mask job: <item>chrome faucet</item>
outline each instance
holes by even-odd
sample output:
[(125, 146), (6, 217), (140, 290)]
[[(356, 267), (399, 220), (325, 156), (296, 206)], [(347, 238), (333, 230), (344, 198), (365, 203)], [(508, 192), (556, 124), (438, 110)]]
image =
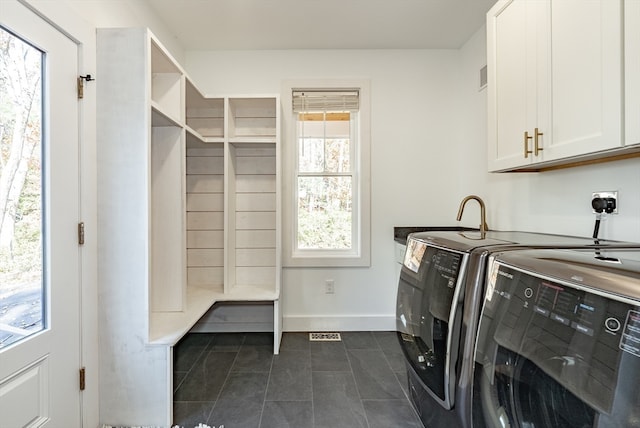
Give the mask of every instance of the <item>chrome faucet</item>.
[(484, 201), (478, 196), (474, 195), (469, 195), (462, 200), (459, 209), (457, 216), (457, 221), (461, 220), (463, 212), (465, 205), (468, 201), (472, 199), (476, 200), (480, 204), (481, 216), (480, 232), (484, 234), (489, 228), (486, 222), (486, 210)]

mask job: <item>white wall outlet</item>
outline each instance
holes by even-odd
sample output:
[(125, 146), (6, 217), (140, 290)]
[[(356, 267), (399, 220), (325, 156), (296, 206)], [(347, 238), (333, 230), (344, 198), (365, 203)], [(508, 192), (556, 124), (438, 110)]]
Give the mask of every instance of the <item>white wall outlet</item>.
[(325, 282), (325, 294), (334, 294), (335, 292), (335, 281), (332, 279), (327, 279)]

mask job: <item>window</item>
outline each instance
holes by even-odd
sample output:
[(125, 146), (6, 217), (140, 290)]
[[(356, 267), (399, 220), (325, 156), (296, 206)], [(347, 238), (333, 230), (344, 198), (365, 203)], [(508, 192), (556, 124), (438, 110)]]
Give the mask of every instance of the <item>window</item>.
[(42, 124), (43, 63), (44, 55), (41, 51), (0, 27), (0, 296), (3, 303), (0, 309), (0, 350), (45, 329), (45, 292), (43, 254), (43, 194), (42, 155), (43, 151)]
[(348, 87), (292, 86), (287, 88), (289, 97), (283, 97), (291, 110), (284, 115), (289, 117), (287, 153), (289, 161), (285, 171), (289, 189), (285, 189), (285, 266), (361, 266), (369, 264), (369, 138), (368, 89), (366, 85), (360, 84)]

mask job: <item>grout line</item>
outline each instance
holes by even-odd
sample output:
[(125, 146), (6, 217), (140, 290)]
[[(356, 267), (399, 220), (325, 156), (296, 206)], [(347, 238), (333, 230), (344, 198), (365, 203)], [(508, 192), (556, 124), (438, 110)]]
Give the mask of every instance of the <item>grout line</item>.
[(268, 375), (264, 393), (262, 405), (261, 413), (260, 415), (258, 428), (260, 428), (262, 424), (263, 414), (264, 416), (264, 410), (266, 402), (269, 386), (275, 358), (275, 355), (272, 355), (270, 367), (269, 371), (269, 375)]
[[(177, 391), (182, 385), (196, 365), (197, 362), (201, 359), (203, 355), (207, 350), (211, 342), (210, 338), (206, 345), (205, 345), (200, 353), (186, 372), (185, 376), (183, 378), (177, 386), (174, 385), (174, 391), (172, 391), (172, 398)], [(175, 361), (176, 357), (175, 346), (174, 348), (174, 353), (173, 372), (172, 374), (175, 378)]]
[(353, 367), (349, 353), (349, 350), (345, 344), (344, 346), (347, 359), (350, 368), (351, 376), (354, 382), (355, 387), (358, 395), (359, 400), (362, 410), (366, 424), (366, 427), (369, 428), (370, 426), (369, 421), (364, 405), (363, 401), (357, 381), (354, 372)]
[(311, 408), (311, 423), (313, 428), (315, 428), (316, 424), (314, 399), (313, 378), (313, 363), (312, 352), (310, 343), (308, 347), (309, 351), (308, 354), (309, 362), (308, 360), (309, 366), (310, 386)]
[[(242, 341), (239, 346), (238, 350), (234, 351), (236, 354), (230, 366), (224, 381), (221, 386), (213, 405), (207, 417), (206, 424), (208, 424), (211, 417), (215, 409), (219, 402), (220, 396), (231, 375), (233, 367), (237, 359), (245, 340), (246, 340), (246, 335), (244, 335)], [(211, 352), (216, 352), (214, 351), (208, 351)]]

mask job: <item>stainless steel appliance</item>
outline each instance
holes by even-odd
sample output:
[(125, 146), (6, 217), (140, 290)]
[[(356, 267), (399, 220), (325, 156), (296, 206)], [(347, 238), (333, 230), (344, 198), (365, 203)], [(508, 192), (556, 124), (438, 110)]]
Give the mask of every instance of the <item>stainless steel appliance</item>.
[[(397, 299), (397, 323), (398, 338), (406, 360), (410, 395), (413, 403), (424, 425), (428, 427), (454, 427), (470, 425), (471, 403), (472, 352), (479, 309), (482, 301), (487, 254), (500, 249), (532, 247), (539, 248), (577, 248), (594, 245), (594, 239), (534, 233), (489, 231), (485, 232), (473, 231), (451, 232), (422, 232), (409, 235), (403, 264), (399, 279)], [(600, 241), (599, 245), (607, 244)]]
[(498, 253), (491, 257), (477, 336), (473, 382), (473, 427), (598, 428), (640, 428), (640, 249), (591, 249), (587, 250), (527, 250)]

